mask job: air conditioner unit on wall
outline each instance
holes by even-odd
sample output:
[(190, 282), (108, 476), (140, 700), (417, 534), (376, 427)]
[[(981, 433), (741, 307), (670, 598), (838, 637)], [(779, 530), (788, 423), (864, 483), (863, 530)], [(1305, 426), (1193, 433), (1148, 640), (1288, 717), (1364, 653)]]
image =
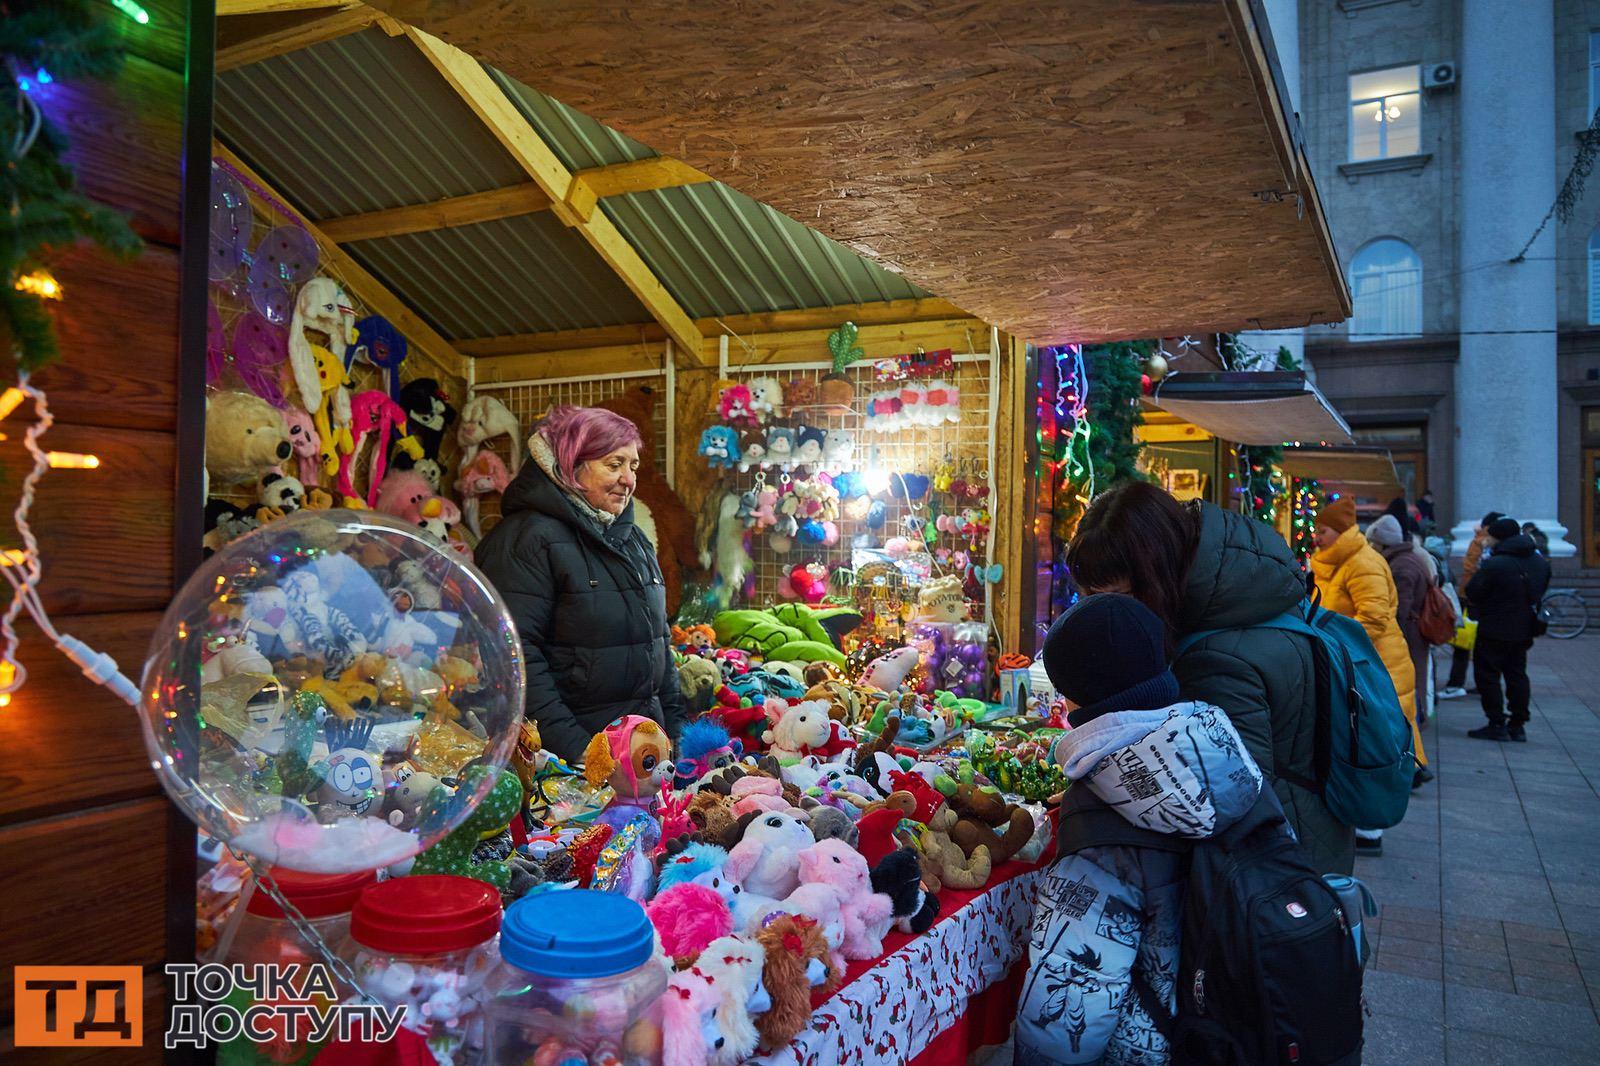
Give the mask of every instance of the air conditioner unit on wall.
[(1457, 84), (1457, 68), (1455, 62), (1446, 60), (1423, 64), (1421, 74), (1421, 82), (1423, 90), (1434, 91), (1453, 89)]

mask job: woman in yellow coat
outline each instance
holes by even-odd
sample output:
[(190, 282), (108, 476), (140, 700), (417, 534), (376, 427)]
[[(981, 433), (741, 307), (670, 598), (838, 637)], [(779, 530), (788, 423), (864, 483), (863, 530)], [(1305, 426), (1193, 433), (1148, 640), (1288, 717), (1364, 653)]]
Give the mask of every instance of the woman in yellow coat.
[(1413, 734), (1416, 757), (1422, 765), (1428, 764), (1416, 720), (1415, 671), (1397, 616), (1398, 596), (1390, 567), (1357, 528), (1354, 501), (1343, 496), (1325, 506), (1317, 516), (1315, 538), (1317, 549), (1309, 559), (1323, 607), (1359, 621), (1372, 641), (1392, 679)]

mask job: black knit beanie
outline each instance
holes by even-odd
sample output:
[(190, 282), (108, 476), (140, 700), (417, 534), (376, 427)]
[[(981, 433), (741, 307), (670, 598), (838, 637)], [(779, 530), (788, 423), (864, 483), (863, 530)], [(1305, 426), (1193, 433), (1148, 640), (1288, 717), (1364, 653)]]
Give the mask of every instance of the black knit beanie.
[(1042, 660), (1054, 689), (1079, 706), (1067, 716), (1075, 728), (1108, 712), (1160, 709), (1178, 701), (1178, 683), (1166, 660), (1165, 626), (1160, 619), (1137, 599), (1124, 594), (1106, 593), (1083, 598), (1053, 623), (1045, 639)]
[(1514, 518), (1502, 517), (1497, 519), (1488, 526), (1486, 531), (1489, 537), (1497, 541), (1503, 541), (1517, 535), (1521, 532), (1521, 526)]

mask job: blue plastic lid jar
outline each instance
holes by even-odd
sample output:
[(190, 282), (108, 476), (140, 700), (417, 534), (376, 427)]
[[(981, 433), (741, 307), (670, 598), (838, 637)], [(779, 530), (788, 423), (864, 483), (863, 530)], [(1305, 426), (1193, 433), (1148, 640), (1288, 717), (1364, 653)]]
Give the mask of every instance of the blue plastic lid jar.
[(526, 972), (552, 978), (591, 979), (624, 973), (645, 964), (654, 952), (653, 928), (642, 906), (622, 894), (590, 890), (576, 889), (538, 893), (515, 902), (505, 912), (501, 928), (500, 950), (503, 961)]
[(666, 963), (656, 956), (654, 930), (641, 904), (617, 893), (574, 889), (539, 892), (513, 903), (506, 911), (499, 939), (503, 966), (491, 1012), (491, 1042), (495, 1062), (624, 1062), (632, 1066), (654, 1066), (662, 1061), (661, 999), (667, 988)]

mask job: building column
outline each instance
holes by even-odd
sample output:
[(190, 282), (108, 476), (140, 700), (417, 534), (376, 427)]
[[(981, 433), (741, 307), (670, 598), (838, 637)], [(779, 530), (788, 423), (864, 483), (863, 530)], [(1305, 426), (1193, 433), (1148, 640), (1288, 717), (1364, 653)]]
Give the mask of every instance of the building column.
[[(1300, 107), (1301, 83), (1298, 13), (1298, 0), (1264, 0), (1263, 4), (1274, 48), (1290, 98), (1285, 104), (1291, 112), (1298, 114)], [(1240, 334), (1240, 340), (1250, 348), (1274, 355), (1280, 347), (1288, 349), (1291, 355), (1310, 371), (1304, 356), (1305, 331), (1302, 327), (1276, 330), (1245, 331)]]
[(1511, 263), (1551, 205), (1556, 191), (1553, 0), (1473, 0), (1463, 4), (1461, 69), (1460, 356), (1456, 374), (1456, 496), (1460, 523), (1454, 528), (1455, 550), (1462, 553), (1482, 515), (1492, 509), (1537, 525), (1549, 535), (1552, 556), (1574, 554), (1557, 519), (1557, 378), (1555, 225), (1548, 225), (1522, 261)]

